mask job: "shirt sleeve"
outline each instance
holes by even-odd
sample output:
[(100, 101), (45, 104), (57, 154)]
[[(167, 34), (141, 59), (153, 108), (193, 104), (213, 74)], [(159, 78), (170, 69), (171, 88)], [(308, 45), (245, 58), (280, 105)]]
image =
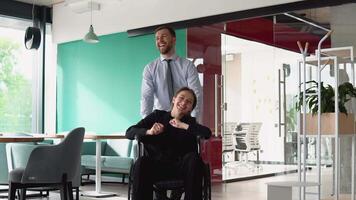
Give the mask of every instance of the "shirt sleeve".
[(211, 136), (211, 131), (208, 127), (201, 125), (197, 123), (191, 123), (190, 125), (189, 123), (189, 128), (187, 130), (188, 133), (196, 135), (196, 136), (200, 136), (206, 139), (209, 139)]
[(156, 112), (153, 112), (147, 116), (143, 119), (138, 122), (137, 124), (130, 127), (126, 130), (126, 137), (131, 140), (133, 140), (137, 138), (135, 137), (140, 137), (146, 135), (147, 130), (151, 128), (156, 121), (157, 121)]
[(202, 108), (203, 100), (202, 87), (200, 83), (198, 73), (196, 68), (192, 62), (189, 62), (188, 71), (188, 79), (187, 77), (188, 87), (194, 90), (194, 91), (197, 97), (197, 103), (196, 108), (195, 108), (193, 113), (192, 113), (196, 118), (199, 123), (203, 122), (202, 121)]
[(141, 90), (141, 107), (140, 114), (141, 112), (141, 117), (144, 118), (150, 114), (151, 113), (152, 113), (154, 101), (154, 91), (153, 76), (149, 69), (149, 65), (148, 65), (144, 68), (143, 75)]

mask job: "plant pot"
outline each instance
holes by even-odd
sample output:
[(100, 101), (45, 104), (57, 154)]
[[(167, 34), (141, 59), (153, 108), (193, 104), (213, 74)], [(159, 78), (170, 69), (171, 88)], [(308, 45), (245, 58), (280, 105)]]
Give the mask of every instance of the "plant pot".
[[(355, 129), (354, 114), (350, 113), (347, 115), (343, 113), (339, 113), (339, 134), (353, 134), (355, 133)], [(334, 135), (335, 133), (335, 122), (336, 114), (334, 113), (322, 113), (321, 116), (321, 135)], [(306, 131), (307, 135), (315, 135), (317, 134), (318, 126), (318, 115), (313, 115), (308, 113), (306, 116)], [(300, 120), (301, 118), (301, 126), (303, 123), (302, 124), (303, 117), (302, 119), (303, 114), (302, 114)], [(303, 133), (303, 131), (301, 128), (301, 133)]]

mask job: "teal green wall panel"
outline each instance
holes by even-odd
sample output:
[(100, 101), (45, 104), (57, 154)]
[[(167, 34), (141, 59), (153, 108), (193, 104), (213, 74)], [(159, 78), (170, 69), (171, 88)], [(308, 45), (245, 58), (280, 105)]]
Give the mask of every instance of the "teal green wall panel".
[[(100, 133), (106, 133), (124, 131), (131, 125), (140, 120), (140, 97), (142, 73), (144, 66), (149, 62), (155, 59), (159, 55), (154, 43), (154, 34), (129, 38), (126, 33), (118, 33), (100, 37), (100, 42), (96, 44), (88, 44), (81, 41), (75, 41), (58, 45), (57, 60), (58, 64), (57, 73), (57, 131), (66, 131), (79, 126), (85, 127), (87, 131), (94, 131)], [(177, 33), (177, 53), (182, 56), (186, 56), (186, 30), (179, 30)]]

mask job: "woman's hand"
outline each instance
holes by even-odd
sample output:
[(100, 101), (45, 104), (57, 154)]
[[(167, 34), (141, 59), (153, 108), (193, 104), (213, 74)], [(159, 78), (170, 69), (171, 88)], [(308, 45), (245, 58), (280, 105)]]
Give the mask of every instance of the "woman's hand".
[(183, 122), (182, 122), (178, 119), (174, 119), (176, 118), (172, 119), (168, 122), (172, 125), (172, 126), (177, 128), (187, 130), (189, 127), (189, 125)]
[(154, 123), (152, 127), (150, 128), (152, 129), (147, 130), (146, 135), (157, 135), (163, 132), (164, 130), (164, 125), (160, 123)]

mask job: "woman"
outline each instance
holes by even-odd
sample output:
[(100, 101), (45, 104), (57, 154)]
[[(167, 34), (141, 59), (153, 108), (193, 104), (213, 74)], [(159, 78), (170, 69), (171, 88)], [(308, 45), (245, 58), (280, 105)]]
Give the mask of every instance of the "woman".
[(197, 123), (195, 119), (189, 115), (196, 105), (197, 99), (193, 90), (183, 86), (174, 96), (172, 102), (172, 110), (169, 112), (156, 110), (135, 125), (130, 127), (126, 132), (126, 137), (132, 140), (138, 137), (140, 141), (144, 143), (145, 149), (145, 156), (139, 158), (135, 163), (133, 177), (133, 200), (145, 200), (152, 199), (153, 195), (153, 183), (157, 181), (168, 179), (177, 178), (184, 180), (185, 200), (200, 200), (202, 197), (202, 187), (203, 163), (197, 152), (196, 137), (199, 136), (206, 138), (210, 138), (211, 134), (210, 129)]

